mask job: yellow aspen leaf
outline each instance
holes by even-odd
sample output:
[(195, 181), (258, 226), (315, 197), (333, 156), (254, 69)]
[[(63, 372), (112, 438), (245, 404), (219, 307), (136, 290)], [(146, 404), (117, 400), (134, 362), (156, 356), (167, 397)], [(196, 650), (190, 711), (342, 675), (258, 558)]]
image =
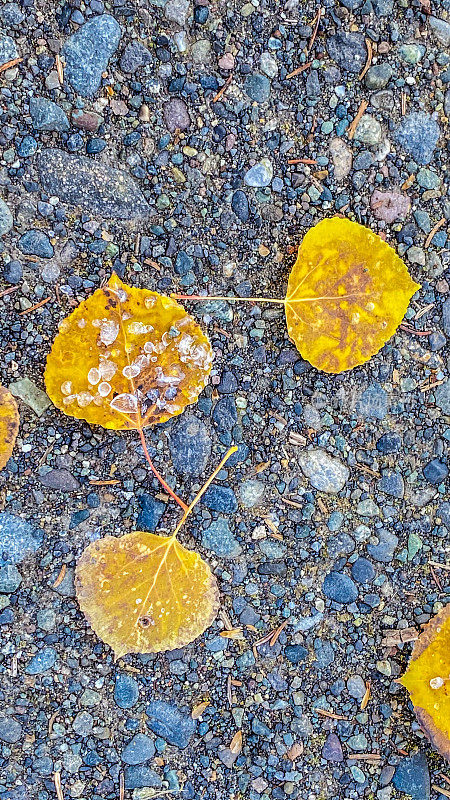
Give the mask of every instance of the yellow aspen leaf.
[(0, 385), (0, 469), (3, 469), (11, 456), (17, 436), (19, 427), (19, 415), (17, 405), (15, 399), (7, 389)]
[(290, 273), (285, 304), (286, 319), (289, 334), (303, 358), (319, 369), (331, 373), (339, 373), (366, 362), (380, 349), (395, 332), (404, 316), (411, 298), (420, 286), (412, 280), (405, 265), (392, 248), (370, 229), (344, 218), (324, 219), (308, 231), (299, 247), (297, 259)]
[(172, 294), (172, 298), (196, 301), (217, 300), (279, 304), (284, 305), (288, 331), (300, 354), (316, 368), (329, 373), (339, 373), (363, 364), (376, 354), (396, 331), (404, 316), (411, 298), (420, 286), (412, 280), (404, 263), (390, 246), (371, 230), (347, 219), (335, 217), (323, 220), (308, 231), (299, 247), (297, 259), (290, 273), (286, 297), (282, 299), (270, 297), (257, 297), (209, 296)]
[(438, 752), (450, 761), (450, 603), (426, 624), (426, 626), (414, 645), (410, 662), (406, 671), (399, 681), (409, 692), (416, 716), (422, 728)]
[(210, 569), (197, 552), (186, 549), (176, 538), (137, 531), (118, 537), (107, 536), (90, 544), (84, 551), (76, 567), (76, 591), (79, 604), (94, 632), (112, 648), (117, 658), (129, 653), (147, 653), (171, 650), (185, 646), (204, 632), (216, 617), (219, 606), (219, 594), (216, 580)]
[(85, 300), (62, 322), (47, 361), (45, 380), (48, 394), (53, 403), (67, 415), (112, 429), (138, 429), (165, 421), (182, 412), (187, 405), (195, 402), (206, 384), (212, 361), (212, 350), (208, 339), (197, 324), (180, 305), (170, 298), (152, 291), (126, 285), (116, 275), (112, 275), (108, 283)]

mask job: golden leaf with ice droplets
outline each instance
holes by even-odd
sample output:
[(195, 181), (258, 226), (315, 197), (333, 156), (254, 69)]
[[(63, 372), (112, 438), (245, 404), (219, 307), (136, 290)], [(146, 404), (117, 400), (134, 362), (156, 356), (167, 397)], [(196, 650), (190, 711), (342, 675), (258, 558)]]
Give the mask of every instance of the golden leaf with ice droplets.
[(187, 405), (195, 402), (206, 384), (212, 361), (212, 350), (208, 339), (197, 324), (180, 305), (170, 298), (148, 290), (127, 286), (114, 274), (103, 288), (97, 290), (62, 322), (47, 361), (45, 376), (47, 392), (53, 403), (67, 415), (112, 429), (137, 429), (164, 421), (182, 412)]
[(450, 761), (450, 603), (427, 623), (414, 645), (410, 662), (406, 671), (399, 682), (407, 688), (418, 720), (425, 733), (435, 747), (446, 759)]
[(297, 259), (290, 274), (285, 304), (286, 319), (289, 334), (303, 358), (319, 369), (331, 373), (339, 373), (366, 362), (380, 349), (395, 332), (404, 316), (411, 298), (420, 287), (411, 278), (405, 265), (392, 248), (368, 228), (346, 219), (336, 217), (323, 220), (308, 231), (299, 247)]
[(158, 652), (182, 647), (197, 638), (214, 620), (219, 608), (219, 594), (216, 580), (209, 567), (196, 552), (184, 548), (174, 536), (168, 537), (145, 532), (133, 532), (120, 537), (107, 536), (89, 545), (82, 554), (76, 569), (76, 591), (79, 604), (94, 632), (112, 648), (117, 658), (128, 653)]
[(0, 469), (3, 469), (11, 456), (17, 436), (19, 427), (19, 415), (17, 405), (15, 400), (11, 393), (4, 387), (0, 385)]

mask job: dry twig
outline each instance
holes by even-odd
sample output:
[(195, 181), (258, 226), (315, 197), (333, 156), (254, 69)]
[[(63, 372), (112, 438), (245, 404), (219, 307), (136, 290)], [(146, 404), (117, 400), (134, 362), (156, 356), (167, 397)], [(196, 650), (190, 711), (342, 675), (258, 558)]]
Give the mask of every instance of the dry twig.
[(359, 80), (362, 80), (369, 69), (371, 65), (372, 61), (373, 53), (372, 45), (370, 39), (365, 38), (368, 54), (367, 60), (365, 65), (359, 76)]
[(19, 312), (19, 316), (21, 316), (32, 312), (40, 308), (50, 301), (52, 299), (49, 295), (48, 297), (39, 302), (27, 309), (21, 312)]
[(312, 62), (307, 62), (294, 70), (290, 73), (286, 75), (286, 79), (290, 79), (300, 74), (304, 71), (311, 66)]
[(15, 66), (23, 61), (24, 59), (20, 57), (13, 59), (5, 63), (0, 66), (0, 73), (1, 73)]
[(63, 795), (61, 784), (61, 777), (60, 772), (55, 772), (53, 775), (53, 779), (58, 800), (64, 800)]
[(212, 101), (212, 103), (216, 103), (223, 95), (232, 82), (233, 76), (231, 73), (224, 84), (214, 97)]
[(446, 220), (445, 218), (441, 218), (434, 226), (428, 235), (424, 245), (425, 249), (429, 247), (432, 241), (432, 240), (439, 229), (445, 224)]
[(353, 139), (357, 126), (363, 115), (369, 103), (365, 100), (362, 100), (359, 107), (358, 111), (355, 117), (349, 127), (347, 131), (347, 135), (349, 139)]

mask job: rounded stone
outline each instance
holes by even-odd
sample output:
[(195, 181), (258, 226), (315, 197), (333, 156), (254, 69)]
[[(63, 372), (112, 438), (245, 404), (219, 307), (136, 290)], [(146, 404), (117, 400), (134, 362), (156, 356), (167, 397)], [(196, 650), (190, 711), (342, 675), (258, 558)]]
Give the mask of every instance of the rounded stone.
[(135, 765), (142, 764), (151, 759), (152, 759), (155, 753), (155, 745), (153, 739), (146, 735), (138, 732), (129, 743), (125, 747), (122, 752), (122, 761), (129, 765)]
[(354, 602), (358, 596), (358, 590), (353, 580), (346, 575), (338, 572), (332, 571), (325, 577), (322, 588), (324, 595), (334, 601), (339, 603), (346, 604)]
[(114, 699), (116, 703), (120, 708), (125, 709), (131, 708), (137, 703), (139, 696), (139, 685), (135, 679), (130, 675), (125, 674), (121, 674), (116, 677), (114, 692)]

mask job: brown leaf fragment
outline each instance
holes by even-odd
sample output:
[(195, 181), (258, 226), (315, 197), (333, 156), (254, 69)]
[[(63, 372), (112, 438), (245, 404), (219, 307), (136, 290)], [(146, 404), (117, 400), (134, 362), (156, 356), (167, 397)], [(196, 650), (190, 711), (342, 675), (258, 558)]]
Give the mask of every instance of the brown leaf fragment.
[(287, 752), (286, 754), (290, 760), (294, 762), (298, 758), (302, 755), (304, 751), (304, 747), (303, 742), (295, 742)]
[(63, 564), (59, 573), (54, 583), (52, 588), (57, 588), (62, 582), (65, 576), (67, 567), (66, 568), (66, 564)]
[(381, 645), (383, 647), (394, 647), (404, 643), (416, 641), (420, 635), (415, 628), (411, 627), (406, 629), (394, 630), (385, 630)]
[(192, 719), (195, 720), (201, 717), (206, 709), (210, 704), (210, 700), (207, 700), (200, 703), (193, 708), (191, 714)]
[(230, 751), (235, 755), (237, 755), (241, 752), (242, 748), (242, 742), (243, 738), (242, 734), (242, 730), (238, 730), (231, 740), (229, 747)]
[(361, 702), (360, 707), (361, 710), (363, 710), (367, 707), (371, 694), (371, 685), (369, 681), (367, 681), (366, 684), (366, 690)]

